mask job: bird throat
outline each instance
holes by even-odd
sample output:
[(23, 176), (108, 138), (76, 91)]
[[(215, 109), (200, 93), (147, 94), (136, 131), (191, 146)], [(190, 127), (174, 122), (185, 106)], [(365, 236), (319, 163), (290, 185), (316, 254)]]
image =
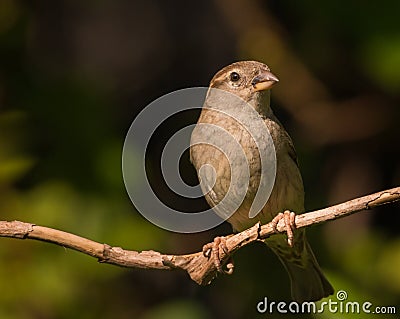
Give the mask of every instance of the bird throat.
[(249, 102), (256, 111), (264, 118), (270, 118), (273, 114), (272, 110), (270, 106), (270, 90), (266, 91), (264, 91), (258, 92), (254, 94), (253, 95)]

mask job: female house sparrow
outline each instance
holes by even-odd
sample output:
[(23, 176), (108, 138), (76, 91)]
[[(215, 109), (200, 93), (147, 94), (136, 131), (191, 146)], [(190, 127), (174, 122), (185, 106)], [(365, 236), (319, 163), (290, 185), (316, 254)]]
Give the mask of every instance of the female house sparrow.
[[(270, 87), (278, 81), (277, 77), (271, 73), (267, 65), (254, 61), (240, 61), (227, 66), (221, 70), (213, 77), (200, 117), (192, 134), (190, 152), (191, 160), (197, 171), (202, 189), (208, 203), (221, 217), (225, 217), (235, 231), (242, 231), (259, 222), (263, 224), (273, 221), (276, 225), (280, 218), (285, 218), (288, 240), (282, 235), (273, 236), (264, 241), (279, 258), (285, 267), (290, 277), (292, 298), (297, 301), (311, 301), (318, 300), (333, 293), (333, 288), (323, 274), (307, 241), (304, 229), (296, 230), (293, 234), (294, 212), (299, 213), (304, 212), (304, 195), (303, 184), (294, 147), (290, 137), (273, 113), (270, 107)], [(267, 158), (276, 158), (276, 167), (275, 180), (269, 197), (265, 194), (265, 204), (254, 213), (251, 208), (260, 185), (263, 172), (261, 167), (262, 161), (258, 147), (269, 131), (274, 146), (265, 146), (264, 152), (268, 155), (275, 153)], [(232, 112), (253, 123), (254, 113), (265, 125), (268, 130), (266, 135), (257, 128), (253, 134), (231, 116)], [(222, 208), (218, 206), (227, 194), (231, 186), (235, 195), (241, 188), (246, 187), (239, 203), (235, 206), (234, 199)], [(234, 104), (228, 95), (233, 95), (251, 107), (247, 108)], [(229, 160), (220, 147), (214, 145), (216, 140), (230, 150)], [(247, 159), (248, 167), (248, 180), (244, 181), (245, 174), (240, 174)], [(210, 127), (219, 127), (234, 138), (229, 138), (216, 130), (212, 132)], [(238, 152), (233, 151), (235, 142), (240, 146), (244, 155), (241, 160)], [(216, 91), (230, 93), (225, 95), (213, 94), (212, 89)], [(231, 203), (233, 208), (232, 214), (225, 212)], [(222, 269), (217, 257), (214, 255), (217, 268)], [(219, 247), (212, 250), (218, 254)]]

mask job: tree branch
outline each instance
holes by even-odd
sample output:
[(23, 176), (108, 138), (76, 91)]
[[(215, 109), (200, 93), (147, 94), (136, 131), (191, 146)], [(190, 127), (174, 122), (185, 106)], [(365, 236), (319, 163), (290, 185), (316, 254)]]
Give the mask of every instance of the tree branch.
[[(52, 243), (79, 251), (90, 256), (98, 258), (99, 262), (107, 263), (125, 267), (152, 269), (162, 269), (166, 270), (179, 269), (186, 271), (194, 282), (203, 285), (209, 284), (216, 276), (217, 270), (212, 259), (204, 256), (202, 252), (184, 255), (167, 255), (154, 251), (144, 251), (140, 252), (127, 250), (103, 244), (66, 232), (33, 224), (16, 221), (9, 222), (0, 220), (0, 237), (9, 237), (21, 239), (33, 239)], [(319, 210), (297, 215), (295, 221), (297, 229), (340, 218), (363, 210), (367, 210), (380, 205), (391, 203), (400, 200), (400, 186), (348, 201), (343, 203)], [(262, 240), (277, 233), (269, 223), (264, 225), (257, 224), (250, 228), (227, 238), (226, 243), (228, 254), (221, 252), (222, 263), (226, 262), (228, 257), (242, 247), (256, 241)], [(277, 224), (278, 233), (285, 231), (284, 219)]]

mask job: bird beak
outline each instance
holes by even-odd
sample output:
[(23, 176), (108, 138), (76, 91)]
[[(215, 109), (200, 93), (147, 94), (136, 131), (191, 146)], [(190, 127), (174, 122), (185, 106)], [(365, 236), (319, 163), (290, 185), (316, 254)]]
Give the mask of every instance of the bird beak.
[(270, 89), (276, 82), (279, 82), (279, 80), (275, 75), (268, 71), (264, 71), (258, 75), (253, 79), (251, 83), (255, 91), (261, 91)]

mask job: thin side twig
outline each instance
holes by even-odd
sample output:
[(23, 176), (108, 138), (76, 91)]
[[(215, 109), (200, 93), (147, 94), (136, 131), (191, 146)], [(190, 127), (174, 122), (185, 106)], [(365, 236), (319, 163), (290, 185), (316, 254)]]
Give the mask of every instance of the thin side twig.
[[(112, 264), (124, 267), (171, 270), (176, 269), (181, 269), (187, 272), (193, 281), (199, 284), (204, 285), (209, 284), (215, 277), (218, 272), (212, 259), (204, 256), (202, 252), (183, 255), (169, 255), (150, 250), (140, 252), (128, 250), (103, 244), (63, 231), (18, 221), (0, 221), (0, 237), (8, 237), (22, 239), (33, 239), (51, 243), (79, 251), (90, 256), (97, 258), (100, 262)], [(297, 228), (305, 227), (340, 218), (363, 210), (367, 210), (380, 205), (391, 203), (400, 200), (400, 186), (341, 203), (337, 205), (295, 216), (295, 223)], [(228, 257), (242, 247), (256, 241), (265, 239), (277, 233), (272, 224), (268, 223), (264, 225), (257, 224), (242, 232), (229, 236), (226, 240), (227, 254), (222, 252), (221, 256), (223, 264)], [(277, 224), (278, 233), (285, 231), (284, 219)]]

